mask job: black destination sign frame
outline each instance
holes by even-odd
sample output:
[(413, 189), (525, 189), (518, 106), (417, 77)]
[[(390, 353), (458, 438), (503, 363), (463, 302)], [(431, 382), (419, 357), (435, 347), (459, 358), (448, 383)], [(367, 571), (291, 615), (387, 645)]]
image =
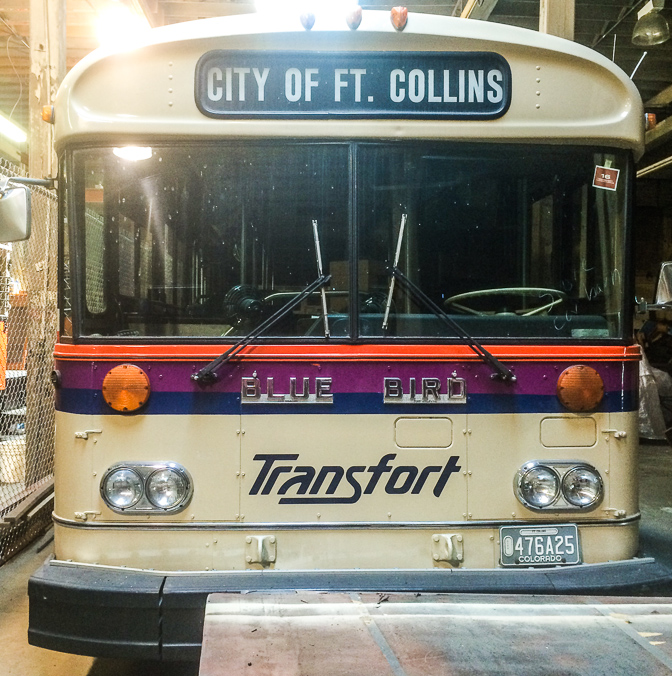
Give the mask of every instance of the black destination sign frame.
[(210, 118), (303, 118), (307, 117), (382, 118), (495, 119), (507, 113), (511, 100), (511, 71), (508, 63), (500, 54), (490, 52), (299, 52), (216, 50), (204, 54), (197, 63), (195, 77), (195, 100), (200, 111)]

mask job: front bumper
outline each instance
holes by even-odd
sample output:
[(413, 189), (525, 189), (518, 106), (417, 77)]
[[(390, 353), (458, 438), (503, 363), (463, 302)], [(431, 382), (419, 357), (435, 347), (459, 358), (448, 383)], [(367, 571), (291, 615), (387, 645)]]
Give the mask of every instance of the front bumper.
[(56, 561), (48, 561), (30, 578), (28, 591), (30, 603), (29, 643), (43, 648), (91, 656), (157, 660), (199, 660), (206, 600), (210, 593), (223, 592), (312, 590), (342, 592), (383, 592), (541, 594), (621, 594), (659, 587), (672, 581), (671, 572), (650, 557), (625, 561), (543, 569), (515, 569), (476, 570), (472, 569), (393, 570), (253, 571), (174, 573), (130, 569)]

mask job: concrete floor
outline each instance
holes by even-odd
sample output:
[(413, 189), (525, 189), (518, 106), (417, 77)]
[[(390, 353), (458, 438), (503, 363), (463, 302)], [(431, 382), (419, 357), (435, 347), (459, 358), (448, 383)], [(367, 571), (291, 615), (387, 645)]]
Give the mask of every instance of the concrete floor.
[[(197, 676), (198, 664), (157, 665), (143, 662), (82, 657), (45, 650), (28, 645), (26, 637), (28, 618), (27, 579), (51, 552), (49, 546), (39, 551), (43, 544), (37, 543), (0, 568), (0, 676), (159, 676)], [(672, 448), (666, 445), (645, 443), (640, 448), (640, 496), (642, 516), (641, 531), (641, 548), (643, 553), (653, 556), (672, 570)], [(662, 593), (672, 598), (672, 582)]]

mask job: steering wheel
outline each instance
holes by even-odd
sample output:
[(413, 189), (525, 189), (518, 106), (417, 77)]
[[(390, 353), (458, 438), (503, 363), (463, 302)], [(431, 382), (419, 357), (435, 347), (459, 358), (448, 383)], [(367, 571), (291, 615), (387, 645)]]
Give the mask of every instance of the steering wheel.
[(566, 294), (559, 290), (537, 287), (510, 287), (506, 288), (485, 289), (458, 294), (444, 300), (444, 308), (453, 308), (464, 313), (480, 316), (488, 316), (491, 312), (476, 310), (468, 305), (463, 304), (463, 301), (498, 296), (520, 296), (521, 300), (526, 297), (536, 298), (543, 304), (529, 310), (521, 307), (510, 312), (519, 316), (529, 316), (542, 313), (547, 313), (555, 306), (566, 300)]

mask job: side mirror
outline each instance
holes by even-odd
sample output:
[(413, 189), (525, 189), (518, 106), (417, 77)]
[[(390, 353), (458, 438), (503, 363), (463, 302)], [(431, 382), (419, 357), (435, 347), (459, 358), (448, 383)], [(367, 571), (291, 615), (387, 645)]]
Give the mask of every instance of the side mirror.
[(0, 242), (11, 242), (25, 240), (30, 237), (31, 227), (31, 196), (29, 188), (24, 185), (8, 185), (10, 179), (5, 179), (0, 184)]

